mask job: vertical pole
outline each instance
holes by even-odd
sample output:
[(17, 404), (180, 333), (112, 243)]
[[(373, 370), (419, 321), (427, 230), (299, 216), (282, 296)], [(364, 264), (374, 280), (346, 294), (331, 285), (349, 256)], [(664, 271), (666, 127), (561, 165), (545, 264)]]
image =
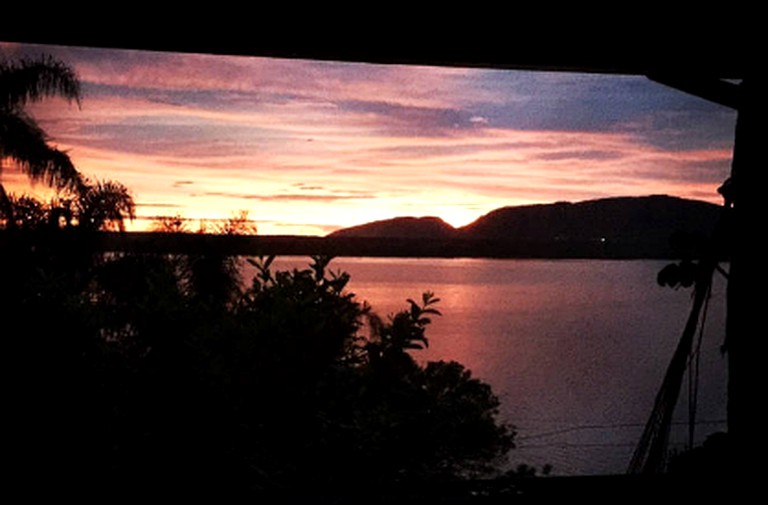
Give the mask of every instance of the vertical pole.
[(731, 248), (732, 252), (727, 297), (726, 340), (729, 372), (728, 387), (728, 427), (733, 459), (730, 466), (734, 477), (741, 477), (734, 482), (751, 487), (757, 482), (755, 478), (764, 465), (765, 449), (765, 416), (763, 408), (768, 392), (763, 386), (763, 370), (768, 369), (765, 342), (767, 338), (768, 306), (765, 302), (766, 285), (762, 282), (761, 263), (768, 261), (763, 235), (766, 231), (764, 216), (766, 202), (765, 187), (761, 184), (768, 167), (760, 161), (766, 150), (764, 120), (768, 120), (758, 95), (764, 90), (765, 77), (749, 76), (742, 81), (731, 177), (733, 196)]

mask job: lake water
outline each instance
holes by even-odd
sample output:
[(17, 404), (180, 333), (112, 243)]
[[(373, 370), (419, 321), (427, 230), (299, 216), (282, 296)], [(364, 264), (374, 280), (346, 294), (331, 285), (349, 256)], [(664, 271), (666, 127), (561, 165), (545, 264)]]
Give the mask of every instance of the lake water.
[[(517, 448), (510, 454), (510, 464), (553, 465), (553, 474), (570, 475), (622, 473), (626, 470), (692, 306), (691, 289), (660, 288), (656, 283), (656, 274), (668, 261), (420, 259), (336, 258), (330, 268), (351, 273), (349, 288), (360, 299), (367, 300), (381, 316), (406, 307), (406, 298), (419, 299), (423, 291), (433, 291), (441, 300), (438, 306), (442, 313), (427, 330), (430, 348), (413, 354), (417, 360), (456, 360), (472, 370), (475, 376), (489, 383), (502, 401), (501, 418), (518, 428)], [(725, 427), (727, 359), (719, 353), (724, 337), (725, 305), (725, 281), (716, 273), (702, 342), (697, 415), (697, 440)], [(688, 436), (688, 387), (684, 384), (671, 441), (676, 448), (683, 448)], [(309, 259), (288, 257), (275, 260), (273, 270), (297, 267), (306, 269)]]

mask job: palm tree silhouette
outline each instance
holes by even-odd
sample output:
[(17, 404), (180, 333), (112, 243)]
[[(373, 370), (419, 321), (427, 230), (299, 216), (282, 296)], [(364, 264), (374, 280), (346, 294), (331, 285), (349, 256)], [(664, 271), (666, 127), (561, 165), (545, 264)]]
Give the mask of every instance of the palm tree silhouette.
[[(47, 136), (34, 119), (25, 110), (26, 105), (50, 97), (59, 96), (79, 105), (81, 94), (79, 81), (74, 71), (63, 63), (51, 57), (43, 57), (34, 60), (24, 59), (14, 62), (0, 61), (0, 177), (5, 163), (9, 161), (13, 163), (33, 181), (40, 181), (58, 189), (81, 189), (84, 183), (82, 176), (74, 166), (67, 153), (59, 150), (49, 144)], [(6, 193), (0, 181), (0, 213), (10, 204)]]
[(113, 181), (102, 181), (93, 183), (85, 182), (79, 191), (78, 197), (74, 203), (77, 213), (80, 228), (91, 230), (112, 229), (125, 230), (124, 222), (125, 218), (133, 219), (135, 215), (135, 205), (128, 189), (120, 183)]

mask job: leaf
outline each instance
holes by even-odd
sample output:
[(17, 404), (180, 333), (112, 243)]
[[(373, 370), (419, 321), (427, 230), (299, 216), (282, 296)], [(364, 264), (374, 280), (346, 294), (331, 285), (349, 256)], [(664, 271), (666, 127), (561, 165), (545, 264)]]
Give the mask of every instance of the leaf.
[(434, 292), (428, 291), (427, 291), (422, 294), (423, 306), (426, 307), (433, 304), (437, 303), (441, 300), (439, 298), (435, 298), (435, 296)]
[(678, 265), (673, 263), (666, 266), (657, 274), (657, 282), (660, 286), (665, 287), (665, 286), (674, 287), (679, 284), (679, 277), (680, 279), (679, 269)]
[(416, 302), (411, 299), (406, 300), (410, 303), (410, 313), (411, 317), (415, 319), (418, 318), (418, 317), (421, 312), (421, 308)]

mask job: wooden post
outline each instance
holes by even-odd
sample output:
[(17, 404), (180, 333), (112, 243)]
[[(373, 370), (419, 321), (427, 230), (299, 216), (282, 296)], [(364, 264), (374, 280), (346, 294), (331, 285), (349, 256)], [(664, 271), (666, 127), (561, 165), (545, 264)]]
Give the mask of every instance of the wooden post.
[(727, 295), (726, 340), (729, 372), (728, 387), (728, 429), (733, 451), (732, 471), (736, 477), (744, 476), (747, 480), (737, 479), (738, 483), (753, 487), (758, 472), (762, 473), (763, 459), (766, 455), (764, 439), (766, 435), (764, 407), (768, 393), (764, 387), (764, 370), (768, 369), (768, 357), (765, 353), (768, 315), (761, 263), (768, 261), (765, 243), (762, 236), (766, 231), (765, 217), (768, 201), (762, 181), (767, 168), (761, 159), (767, 147), (765, 140), (766, 127), (762, 122), (768, 120), (759, 95), (764, 92), (765, 77), (750, 76), (742, 81), (731, 177), (733, 200), (731, 231), (731, 261)]
[(764, 387), (764, 370), (768, 370), (768, 356), (765, 351), (768, 338), (768, 306), (766, 298), (764, 264), (768, 264), (768, 253), (763, 236), (767, 230), (765, 218), (768, 214), (768, 197), (763, 180), (768, 167), (761, 159), (768, 147), (765, 137), (768, 132), (768, 112), (765, 105), (768, 80), (764, 76), (747, 75), (738, 87), (722, 80), (674, 75), (648, 76), (658, 82), (738, 110), (731, 175), (729, 183), (723, 187), (726, 200), (731, 206), (726, 235), (731, 258), (727, 297), (726, 343), (728, 360), (728, 430), (731, 447), (731, 459), (728, 463), (730, 482), (734, 493), (746, 497), (762, 483), (767, 433), (763, 406), (768, 398), (768, 391)]

